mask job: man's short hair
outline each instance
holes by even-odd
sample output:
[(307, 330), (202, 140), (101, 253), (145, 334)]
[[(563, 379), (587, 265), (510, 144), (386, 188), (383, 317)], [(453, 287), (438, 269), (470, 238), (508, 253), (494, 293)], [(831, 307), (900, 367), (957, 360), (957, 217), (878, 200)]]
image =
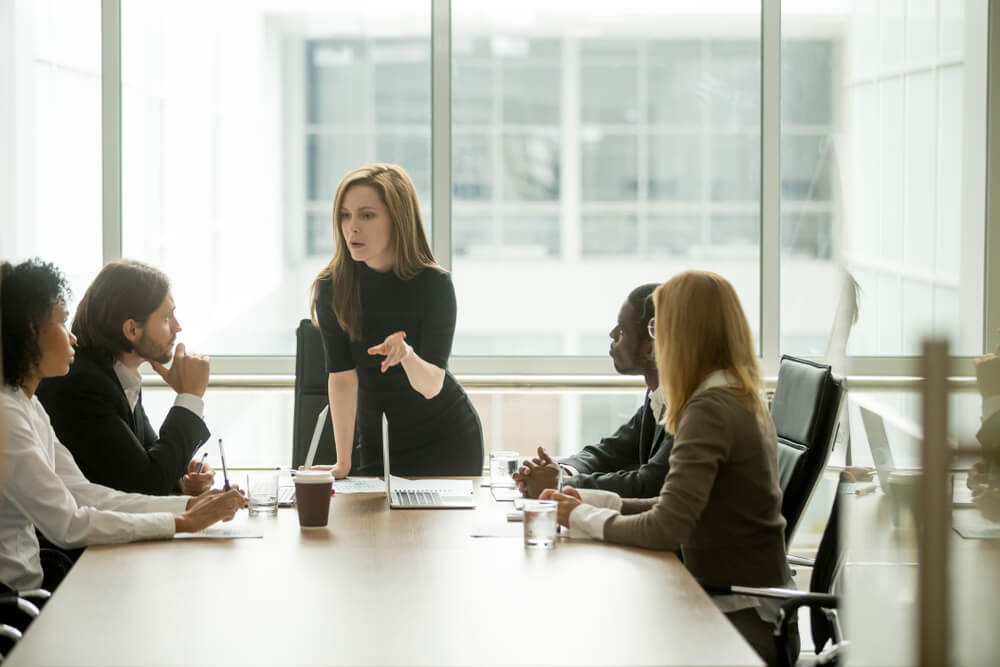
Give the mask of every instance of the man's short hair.
[(632, 304), (639, 318), (637, 323), (642, 327), (646, 327), (649, 321), (653, 316), (654, 312), (654, 303), (651, 297), (653, 292), (659, 285), (659, 283), (648, 283), (639, 286), (632, 290), (628, 296), (627, 301)]
[(3, 375), (4, 384), (11, 387), (19, 387), (32, 374), (42, 355), (39, 337), (56, 304), (66, 302), (70, 293), (65, 277), (54, 265), (35, 258), (16, 265), (4, 261), (0, 270), (0, 335), (2, 339)]
[(78, 340), (78, 347), (91, 353), (102, 363), (111, 364), (119, 355), (133, 350), (133, 344), (123, 335), (122, 326), (129, 318), (143, 324), (163, 302), (170, 288), (169, 280), (162, 272), (146, 264), (132, 260), (118, 260), (106, 264), (85, 293), (77, 309), (71, 329)]

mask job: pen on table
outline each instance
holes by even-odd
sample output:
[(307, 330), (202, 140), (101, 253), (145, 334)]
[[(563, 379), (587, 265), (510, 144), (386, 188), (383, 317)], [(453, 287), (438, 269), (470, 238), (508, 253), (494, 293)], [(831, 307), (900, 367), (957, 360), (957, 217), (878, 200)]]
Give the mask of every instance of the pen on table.
[(207, 450), (203, 455), (199, 462), (199, 463), (195, 472), (197, 473), (201, 473), (208, 455)]
[(221, 461), (223, 470), (224, 478), (224, 490), (230, 490), (230, 484), (228, 480), (227, 468), (226, 465), (224, 451), (222, 438), (220, 437), (218, 440)]

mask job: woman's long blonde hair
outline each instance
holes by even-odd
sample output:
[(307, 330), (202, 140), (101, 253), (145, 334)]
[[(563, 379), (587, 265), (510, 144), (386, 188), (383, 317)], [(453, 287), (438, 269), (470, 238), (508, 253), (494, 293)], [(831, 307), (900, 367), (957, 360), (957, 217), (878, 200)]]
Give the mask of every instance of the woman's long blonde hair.
[(339, 214), (346, 192), (353, 186), (367, 186), (374, 189), (387, 209), (391, 223), (390, 245), (393, 253), (392, 273), (404, 281), (419, 275), (426, 268), (442, 269), (436, 263), (424, 230), (416, 190), (410, 178), (402, 168), (396, 165), (376, 163), (354, 170), (346, 175), (337, 188), (333, 203), (333, 234), (336, 240), (334, 256), (328, 265), (321, 270), (312, 286), (312, 320), (316, 323), (316, 309), (320, 282), (332, 277), (333, 295), (331, 306), (339, 324), (352, 341), (361, 340), (362, 314), (360, 298), (360, 269), (357, 262), (352, 259), (339, 221)]
[(718, 370), (726, 371), (733, 386), (724, 389), (740, 399), (755, 416), (762, 417), (765, 411), (759, 393), (762, 388), (762, 376), (749, 324), (735, 290), (729, 281), (715, 273), (703, 271), (688, 271), (677, 275), (656, 289), (653, 295), (655, 310), (655, 352), (660, 383), (664, 388), (668, 408), (664, 424), (669, 432), (676, 432), (682, 411), (697, 387), (711, 373)]

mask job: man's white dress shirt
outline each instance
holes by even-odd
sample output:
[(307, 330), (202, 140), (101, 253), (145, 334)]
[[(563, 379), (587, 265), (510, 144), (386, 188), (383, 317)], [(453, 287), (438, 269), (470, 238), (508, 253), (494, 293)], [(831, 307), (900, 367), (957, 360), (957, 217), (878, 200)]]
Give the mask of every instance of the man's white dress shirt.
[(69, 451), (59, 441), (50, 424), (48, 416), (35, 395), (29, 399), (21, 389), (4, 386), (0, 391), (0, 407), (3, 411), (5, 433), (3, 463), (2, 502), (0, 506), (0, 581), (13, 588), (21, 590), (39, 587), (43, 578), (35, 527), (57, 546), (71, 548), (95, 544), (121, 543), (146, 539), (171, 538), (175, 533), (174, 514), (185, 511), (189, 496), (153, 496), (125, 493), (89, 482), (80, 471)]
[[(141, 392), (142, 380), (141, 374), (128, 368), (117, 359), (112, 366), (113, 370), (121, 385), (129, 404), (130, 408), (134, 413)], [(204, 401), (201, 397), (188, 393), (179, 393), (173, 405), (187, 409), (200, 418), (204, 420)]]

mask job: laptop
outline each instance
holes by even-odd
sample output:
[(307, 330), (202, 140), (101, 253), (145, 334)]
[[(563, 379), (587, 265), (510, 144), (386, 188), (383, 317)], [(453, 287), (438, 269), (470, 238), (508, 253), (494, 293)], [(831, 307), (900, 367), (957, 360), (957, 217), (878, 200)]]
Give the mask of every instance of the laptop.
[(391, 477), (390, 470), (388, 420), (383, 413), (382, 426), (384, 477), (386, 484), (386, 496), (390, 509), (474, 509), (476, 504), (471, 480), (405, 480)]
[[(329, 413), (329, 403), (323, 407), (318, 416), (312, 437), (303, 466), (307, 470), (312, 467), (325, 424), (325, 421)], [(279, 487), (278, 503), (279, 507), (290, 507), (294, 505), (295, 491), (294, 483), (292, 485)]]
[[(886, 494), (890, 495), (888, 480), (897, 470), (891, 451), (882, 415), (859, 404), (861, 416), (877, 474), (878, 483)], [(966, 476), (965, 472), (952, 475), (952, 493), (953, 497), (952, 506), (957, 507), (969, 507), (974, 506), (970, 491), (965, 484)]]

